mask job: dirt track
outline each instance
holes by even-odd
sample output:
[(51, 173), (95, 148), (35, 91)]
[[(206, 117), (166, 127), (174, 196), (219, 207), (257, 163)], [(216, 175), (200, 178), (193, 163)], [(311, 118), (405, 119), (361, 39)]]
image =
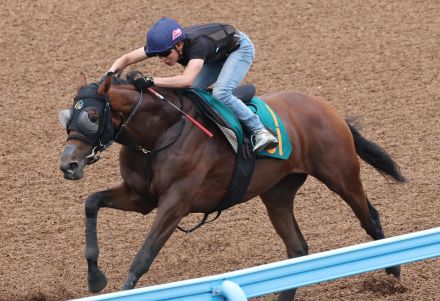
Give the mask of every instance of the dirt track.
[[(233, 23), (252, 38), (257, 50), (257, 59), (246, 81), (256, 84), (259, 94), (280, 90), (296, 90), (326, 98), (345, 116), (361, 116), (364, 135), (384, 146), (400, 165), (403, 173), (413, 181), (404, 187), (389, 183), (371, 168), (363, 165), (362, 176), (368, 196), (381, 214), (383, 226), (387, 237), (439, 226), (440, 209), (439, 202), (440, 95), (439, 80), (440, 2), (429, 0), (380, 0), (281, 1), (279, 7), (270, 1), (229, 1), (220, 5), (213, 1), (131, 1), (118, 3), (100, 0), (82, 1), (29, 0), (17, 1), (0, 0), (0, 61), (2, 68), (0, 86), (0, 188), (0, 300), (61, 300), (88, 295), (86, 279), (86, 263), (83, 258), (84, 232), (83, 200), (92, 192), (113, 186), (120, 181), (117, 159), (119, 146), (115, 145), (103, 155), (101, 161), (87, 169), (85, 178), (78, 182), (65, 181), (57, 168), (66, 132), (57, 124), (57, 111), (70, 106), (79, 72), (85, 72), (90, 81), (96, 81), (119, 55), (143, 44), (146, 29), (157, 19), (165, 15), (176, 18), (184, 25), (212, 21), (223, 21)], [(150, 270), (138, 283), (139, 287), (219, 273), (285, 259), (284, 247), (272, 228), (261, 203), (258, 198), (223, 213), (219, 220), (190, 235), (176, 232), (165, 246)], [(404, 265), (400, 282), (380, 271), (307, 287), (298, 291), (297, 300), (439, 300), (440, 259)], [(297, 196), (295, 210), (298, 221), (312, 253), (369, 241), (347, 205), (316, 180), (310, 178)], [(103, 209), (99, 219), (100, 263), (110, 280), (104, 292), (117, 291), (123, 283), (132, 258), (142, 242), (154, 215), (144, 216)], [(155, 59), (134, 66), (150, 75), (171, 75), (181, 69), (163, 68)], [(200, 216), (189, 216), (184, 224), (192, 224)]]

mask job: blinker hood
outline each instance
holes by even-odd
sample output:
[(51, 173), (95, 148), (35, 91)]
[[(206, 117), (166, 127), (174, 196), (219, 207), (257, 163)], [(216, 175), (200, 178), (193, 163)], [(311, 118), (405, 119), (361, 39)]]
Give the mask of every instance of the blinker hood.
[[(98, 151), (102, 151), (112, 143), (114, 138), (113, 133), (112, 117), (110, 104), (107, 95), (100, 95), (97, 93), (99, 85), (94, 83), (80, 89), (77, 95), (74, 99), (74, 104), (71, 110), (71, 116), (66, 127), (68, 135), (73, 130), (77, 131), (83, 136), (73, 136), (69, 135), (68, 139), (77, 139), (82, 141), (97, 148)], [(89, 110), (95, 110), (99, 116), (98, 124), (89, 120), (88, 113)]]

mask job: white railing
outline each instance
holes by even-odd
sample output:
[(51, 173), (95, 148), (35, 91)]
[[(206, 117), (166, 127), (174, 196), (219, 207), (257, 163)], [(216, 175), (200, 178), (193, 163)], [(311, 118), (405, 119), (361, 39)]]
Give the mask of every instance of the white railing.
[(173, 300), (187, 301), (210, 300), (218, 300), (241, 301), (253, 297), (259, 296), (339, 278), (393, 266), (440, 256), (440, 227), (432, 229), (389, 238), (292, 259), (212, 276), (159, 285), (78, 299), (75, 301), (93, 301), (104, 300), (108, 301)]

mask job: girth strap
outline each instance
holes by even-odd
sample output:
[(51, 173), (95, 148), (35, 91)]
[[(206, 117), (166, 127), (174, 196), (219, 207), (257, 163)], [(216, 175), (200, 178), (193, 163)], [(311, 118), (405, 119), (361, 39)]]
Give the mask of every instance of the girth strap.
[[(244, 196), (247, 190), (255, 167), (256, 157), (255, 153), (252, 150), (249, 137), (245, 137), (242, 145), (239, 150), (231, 181), (225, 196), (217, 207), (212, 211), (208, 213), (205, 213), (201, 221), (193, 227), (189, 229), (185, 229), (177, 225), (177, 229), (187, 234), (193, 232), (204, 224), (212, 222), (218, 218), (223, 210), (227, 209), (237, 204)], [(215, 211), (217, 215), (211, 220), (207, 221), (209, 215), (214, 213)]]
[[(248, 189), (255, 167), (256, 155), (253, 151), (250, 141), (250, 138), (247, 134), (244, 138), (243, 143), (239, 146), (232, 177), (226, 193), (219, 205), (212, 211), (204, 214), (204, 216), (198, 224), (189, 229), (184, 229), (179, 226), (176, 228), (185, 233), (190, 233), (197, 229), (206, 223), (212, 222), (218, 218), (223, 210), (227, 209), (237, 204), (243, 197)], [(215, 212), (217, 212), (215, 217), (211, 220), (208, 221), (208, 216)]]

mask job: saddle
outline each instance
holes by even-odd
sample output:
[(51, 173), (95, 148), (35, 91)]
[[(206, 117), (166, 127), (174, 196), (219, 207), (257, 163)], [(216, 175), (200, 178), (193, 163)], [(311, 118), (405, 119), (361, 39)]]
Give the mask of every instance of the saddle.
[[(198, 88), (183, 89), (183, 93), (190, 98), (200, 114), (214, 123), (221, 131), (235, 152), (238, 154), (240, 145), (245, 141), (249, 134), (242, 126), (240, 122), (230, 110), (222, 103), (212, 96), (211, 92)], [(257, 158), (272, 158), (286, 160), (290, 156), (292, 149), (287, 133), (281, 120), (275, 111), (261, 99), (254, 96), (256, 90), (253, 85), (248, 84), (240, 86), (233, 90), (233, 94), (243, 101), (251, 111), (258, 115), (264, 126), (277, 137), (279, 143), (276, 148), (263, 150), (257, 153)]]
[[(218, 218), (222, 211), (231, 207), (236, 204), (242, 199), (246, 192), (250, 183), (257, 159), (270, 158), (285, 160), (291, 155), (292, 148), (285, 129), (280, 118), (263, 100), (254, 97), (255, 91), (255, 86), (249, 84), (237, 87), (233, 92), (234, 95), (245, 103), (253, 112), (257, 114), (265, 127), (277, 136), (279, 143), (277, 147), (273, 149), (261, 151), (255, 154), (251, 143), (250, 133), (243, 129), (239, 121), (231, 111), (223, 104), (212, 96), (211, 91), (193, 88), (181, 90), (177, 93), (182, 93), (189, 97), (199, 113), (217, 125), (231, 145), (236, 154), (236, 161), (231, 181), (224, 197), (217, 208), (205, 214), (201, 222), (189, 229), (184, 229), (178, 226), (178, 229), (186, 233), (192, 232), (207, 222), (211, 222)], [(217, 211), (217, 215), (209, 221), (207, 221), (208, 215)]]

